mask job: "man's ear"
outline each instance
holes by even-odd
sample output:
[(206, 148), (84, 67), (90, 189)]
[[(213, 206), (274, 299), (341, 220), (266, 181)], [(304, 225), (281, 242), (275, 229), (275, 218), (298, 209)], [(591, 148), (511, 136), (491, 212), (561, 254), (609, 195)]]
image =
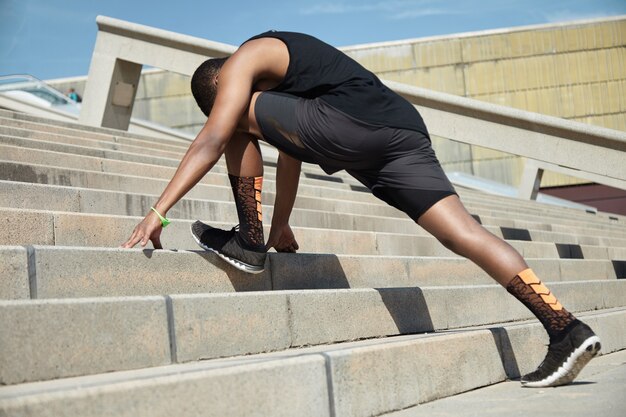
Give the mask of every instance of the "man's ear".
[(217, 74), (214, 79), (213, 82), (213, 83), (216, 87), (218, 84), (218, 82), (219, 74)]

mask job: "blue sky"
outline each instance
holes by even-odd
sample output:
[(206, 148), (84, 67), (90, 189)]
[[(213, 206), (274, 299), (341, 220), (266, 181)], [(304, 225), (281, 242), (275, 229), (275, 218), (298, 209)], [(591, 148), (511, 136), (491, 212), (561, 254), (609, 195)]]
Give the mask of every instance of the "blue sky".
[(465, 32), (626, 14), (626, 0), (415, 0), (315, 0), (242, 1), (136, 0), (0, 0), (0, 75), (15, 73), (28, 73), (44, 79), (87, 74), (96, 34), (95, 17), (100, 14), (190, 35), (236, 45), (253, 35), (270, 29), (300, 31), (312, 34), (335, 46), (341, 46)]

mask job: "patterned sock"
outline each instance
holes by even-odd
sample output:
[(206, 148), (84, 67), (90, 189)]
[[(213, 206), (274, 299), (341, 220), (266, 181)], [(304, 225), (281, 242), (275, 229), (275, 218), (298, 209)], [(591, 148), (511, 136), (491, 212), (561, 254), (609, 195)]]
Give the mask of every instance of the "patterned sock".
[(262, 207), (261, 203), (262, 177), (239, 177), (229, 174), (229, 178), (234, 195), (239, 221), (239, 230), (240, 236), (249, 247), (251, 249), (258, 250), (264, 250), (264, 236), (262, 220)]
[(565, 309), (551, 292), (539, 279), (531, 269), (526, 269), (515, 276), (506, 287), (507, 291), (519, 300), (538, 318), (545, 328), (551, 339), (558, 338), (566, 327), (575, 320), (575, 317)]

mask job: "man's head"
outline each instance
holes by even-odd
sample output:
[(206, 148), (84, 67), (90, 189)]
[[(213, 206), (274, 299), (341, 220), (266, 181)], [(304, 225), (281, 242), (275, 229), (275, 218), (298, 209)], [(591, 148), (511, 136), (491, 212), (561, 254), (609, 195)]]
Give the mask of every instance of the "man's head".
[(192, 93), (198, 105), (203, 113), (208, 117), (213, 106), (217, 93), (217, 77), (220, 70), (227, 58), (213, 58), (204, 62), (197, 68), (192, 77), (191, 82), (191, 87)]

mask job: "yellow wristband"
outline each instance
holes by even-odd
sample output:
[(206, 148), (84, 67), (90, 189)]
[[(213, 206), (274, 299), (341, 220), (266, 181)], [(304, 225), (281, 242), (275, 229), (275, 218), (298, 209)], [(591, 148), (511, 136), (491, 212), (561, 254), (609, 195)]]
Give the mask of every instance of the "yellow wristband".
[(159, 218), (161, 222), (163, 228), (167, 227), (171, 222), (170, 220), (164, 217), (153, 207), (151, 207), (151, 210), (155, 212)]

